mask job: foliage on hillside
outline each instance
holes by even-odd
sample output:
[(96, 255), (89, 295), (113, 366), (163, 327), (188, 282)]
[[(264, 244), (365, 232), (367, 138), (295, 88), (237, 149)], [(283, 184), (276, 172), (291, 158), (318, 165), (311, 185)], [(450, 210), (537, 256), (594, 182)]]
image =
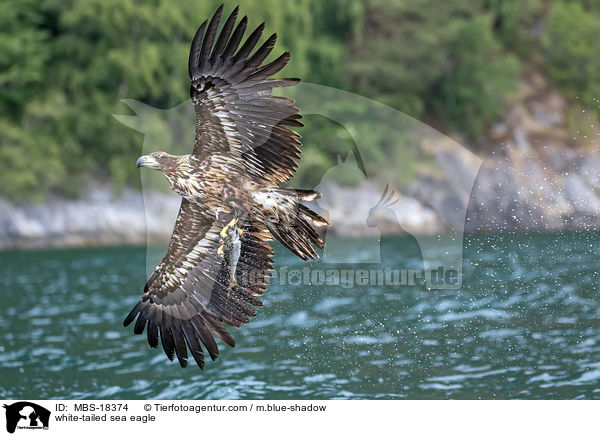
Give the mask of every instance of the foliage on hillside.
[[(264, 0), (260, 2), (242, 1), (241, 12), (248, 15), (252, 26), (266, 20), (268, 30), (279, 33), (278, 51), (291, 50), (292, 58), (285, 75), (362, 94), (423, 120), (446, 132), (456, 132), (468, 138), (476, 138), (501, 116), (504, 103), (516, 89), (521, 65), (533, 61), (572, 99), (597, 111), (600, 88), (600, 49), (597, 40), (600, 29), (600, 9), (594, 1), (478, 0), (467, 2), (460, 0), (370, 0), (294, 1)], [(141, 149), (142, 137), (114, 120), (112, 113), (129, 113), (118, 99), (137, 99), (159, 108), (173, 107), (188, 97), (187, 58), (190, 40), (199, 23), (212, 14), (220, 0), (183, 2), (119, 0), (27, 0), (0, 3), (0, 194), (16, 198), (41, 198), (50, 191), (73, 195), (89, 178), (110, 180), (116, 187), (140, 182), (133, 164)], [(299, 176), (299, 182), (317, 183), (319, 174), (331, 166), (350, 140), (344, 128), (332, 122), (312, 116), (302, 131), (307, 149), (312, 151)], [(374, 129), (367, 153), (385, 164), (387, 154), (410, 151)], [(226, 10), (231, 10), (235, 2), (227, 1)]]

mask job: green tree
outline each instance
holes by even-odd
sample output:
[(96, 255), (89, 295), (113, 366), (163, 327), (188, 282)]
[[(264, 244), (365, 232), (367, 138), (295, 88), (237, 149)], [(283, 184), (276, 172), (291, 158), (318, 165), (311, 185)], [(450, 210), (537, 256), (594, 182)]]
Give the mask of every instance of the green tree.
[(597, 110), (600, 93), (600, 45), (598, 41), (600, 33), (600, 22), (598, 14), (585, 9), (580, 3), (556, 1), (552, 6), (542, 37), (541, 42), (547, 74), (573, 99), (577, 98), (582, 103)]
[(501, 44), (493, 33), (491, 15), (486, 8), (486, 2), (466, 2), (451, 0), (446, 2), (405, 0), (388, 1), (373, 0), (368, 3), (361, 35), (355, 37), (353, 54), (347, 61), (347, 82), (360, 92), (420, 118), (441, 119), (445, 128), (450, 131), (457, 131), (471, 137), (481, 134), (501, 113), (503, 99), (516, 87), (518, 60), (513, 56), (504, 53)]
[(447, 48), (445, 67), (437, 85), (438, 96), (433, 101), (433, 108), (437, 109), (451, 127), (471, 137), (479, 137), (503, 112), (502, 98), (516, 90), (519, 68), (518, 60), (514, 56), (506, 55), (502, 52), (501, 47), (491, 31), (490, 20), (485, 15), (457, 23), (454, 35)]
[[(475, 139), (501, 116), (505, 100), (516, 87), (519, 64), (535, 63), (572, 99), (597, 111), (597, 99), (600, 94), (600, 8), (596, 0), (524, 0), (449, 0), (442, 2), (435, 0), (301, 0), (290, 2), (269, 0), (241, 3), (241, 15), (249, 15), (251, 27), (267, 22), (265, 37), (276, 31), (280, 37), (271, 59), (288, 49), (293, 55), (283, 74), (310, 82), (342, 88), (385, 103), (448, 132), (457, 132)], [(73, 195), (90, 180), (110, 181), (115, 188), (140, 183), (133, 164), (141, 149), (142, 135), (114, 121), (112, 113), (131, 114), (119, 99), (136, 99), (158, 108), (170, 108), (188, 99), (187, 59), (190, 41), (199, 24), (214, 12), (220, 0), (182, 2), (121, 0), (25, 0), (0, 3), (0, 196), (42, 199), (49, 191)], [(312, 181), (349, 149), (350, 137), (343, 126), (312, 116), (302, 130), (307, 159), (302, 163), (298, 181)], [(383, 175), (391, 156), (407, 163), (401, 172), (408, 179), (420, 161), (408, 138), (394, 138), (361, 122), (366, 108), (345, 108), (334, 102), (325, 102), (350, 117), (370, 139), (364, 158), (381, 165)], [(226, 0), (225, 13), (231, 11), (237, 2)], [(192, 143), (193, 138), (180, 139)]]

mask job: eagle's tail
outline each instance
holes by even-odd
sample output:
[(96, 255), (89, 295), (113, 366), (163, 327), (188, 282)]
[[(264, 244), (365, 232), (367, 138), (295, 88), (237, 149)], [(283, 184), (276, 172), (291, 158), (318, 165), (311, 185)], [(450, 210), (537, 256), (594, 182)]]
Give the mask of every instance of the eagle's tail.
[(311, 243), (321, 249), (324, 247), (324, 241), (314, 228), (314, 226), (320, 226), (329, 224), (325, 219), (304, 205), (298, 202), (298, 200), (307, 201), (312, 201), (320, 197), (320, 193), (310, 190), (288, 189), (279, 189), (277, 192), (282, 196), (284, 201), (277, 201), (278, 210), (273, 219), (267, 219), (266, 224), (271, 234), (288, 249), (304, 260), (312, 259), (319, 257)]

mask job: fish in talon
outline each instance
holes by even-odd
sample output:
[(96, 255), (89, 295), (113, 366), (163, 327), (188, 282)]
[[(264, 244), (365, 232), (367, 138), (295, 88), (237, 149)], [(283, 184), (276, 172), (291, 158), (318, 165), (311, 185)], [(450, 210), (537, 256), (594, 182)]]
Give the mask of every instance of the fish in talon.
[(230, 246), (228, 251), (229, 255), (228, 264), (229, 262), (229, 280), (228, 289), (230, 290), (237, 286), (236, 274), (236, 270), (240, 255), (242, 243), (240, 238), (243, 233), (242, 229), (238, 229), (236, 224), (234, 225), (229, 236), (230, 240), (229, 241)]

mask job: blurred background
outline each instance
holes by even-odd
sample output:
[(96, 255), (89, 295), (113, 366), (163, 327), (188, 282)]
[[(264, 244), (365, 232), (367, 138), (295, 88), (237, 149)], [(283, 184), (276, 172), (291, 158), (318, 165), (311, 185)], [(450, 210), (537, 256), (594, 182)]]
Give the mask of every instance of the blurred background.
[[(403, 268), (422, 268), (422, 256), (411, 234), (435, 235), (465, 229), (463, 286), (460, 290), (432, 292), (421, 287), (352, 289), (271, 287), (259, 318), (235, 334), (240, 345), (201, 373), (165, 366), (165, 358), (118, 324), (141, 292), (145, 280), (146, 242), (163, 242), (170, 234), (177, 201), (158, 183), (142, 200), (140, 174), (134, 164), (146, 139), (133, 122), (120, 122), (112, 115), (141, 116), (145, 107), (122, 103), (125, 98), (168, 112), (189, 98), (187, 63), (190, 41), (199, 24), (211, 16), (222, 1), (24, 0), (0, 3), (0, 250), (0, 266), (3, 270), (0, 359), (0, 396), (39, 398), (277, 398), (300, 397), (335, 398), (592, 398), (600, 395), (600, 304), (597, 294), (598, 228), (600, 224), (600, 157), (597, 146), (600, 133), (600, 2), (593, 0), (368, 0), (226, 1), (225, 14), (239, 4), (251, 27), (266, 21), (266, 35), (276, 31), (279, 37), (273, 57), (288, 49), (293, 55), (282, 75), (368, 97), (357, 101), (328, 100), (330, 111), (352, 115), (345, 126), (321, 115), (307, 115), (302, 129), (304, 157), (292, 186), (321, 189), (331, 199), (326, 208), (333, 224), (328, 232), (343, 240), (370, 235), (357, 217), (368, 217), (387, 183), (398, 193), (398, 205), (377, 217), (376, 226), (386, 261)], [(369, 125), (370, 100), (405, 114), (400, 134)], [(152, 122), (156, 143), (193, 143), (165, 117)], [(292, 266), (297, 262), (277, 247), (281, 264)], [(154, 264), (162, 252), (150, 247), (148, 262)], [(363, 138), (357, 150), (352, 134), (358, 130)]]
[[(475, 178), (478, 168), (460, 149), (371, 127), (356, 158), (379, 168), (377, 172), (339, 171), (326, 177), (341, 198), (356, 196), (357, 191), (336, 189), (358, 187), (371, 198), (380, 195), (381, 185), (371, 193), (365, 179), (389, 181), (405, 196), (415, 224), (403, 215), (398, 218), (410, 231), (430, 233), (461, 223), (449, 223), (441, 204), (470, 209), (468, 229), (543, 229), (595, 227), (600, 223), (599, 161), (596, 156), (600, 84), (600, 46), (596, 43), (600, 22), (600, 6), (593, 1), (486, 0), (437, 2), (425, 0), (369, 1), (338, 0), (327, 2), (306, 0), (295, 2), (242, 2), (242, 14), (247, 14), (253, 27), (265, 20), (268, 31), (280, 34), (274, 56), (288, 49), (293, 56), (283, 75), (356, 93), (414, 117), (454, 140), (484, 161), (475, 191), (451, 183), (452, 173), (471, 172)], [(199, 24), (211, 15), (220, 2), (108, 1), (24, 1), (0, 5), (0, 192), (0, 247), (84, 244), (93, 233), (99, 242), (112, 243), (121, 222), (132, 221), (139, 207), (128, 209), (140, 188), (140, 175), (132, 163), (141, 154), (144, 135), (117, 122), (111, 114), (134, 115), (121, 99), (138, 100), (154, 108), (171, 109), (188, 99), (187, 57), (191, 38)], [(353, 145), (351, 124), (343, 126), (321, 115), (308, 115), (303, 129), (304, 159), (293, 185), (316, 187), (329, 169), (346, 160)], [(362, 115), (367, 108), (341, 101), (337, 110)], [(125, 240), (141, 242), (145, 228), (134, 227)], [(342, 222), (346, 213), (338, 213), (340, 233), (358, 229)], [(389, 221), (383, 227), (393, 234), (404, 230)], [(99, 207), (112, 202), (112, 222)], [(180, 134), (179, 143), (191, 143), (192, 138)], [(234, 2), (227, 2), (226, 12), (234, 8)], [(164, 220), (149, 226), (163, 228)]]

